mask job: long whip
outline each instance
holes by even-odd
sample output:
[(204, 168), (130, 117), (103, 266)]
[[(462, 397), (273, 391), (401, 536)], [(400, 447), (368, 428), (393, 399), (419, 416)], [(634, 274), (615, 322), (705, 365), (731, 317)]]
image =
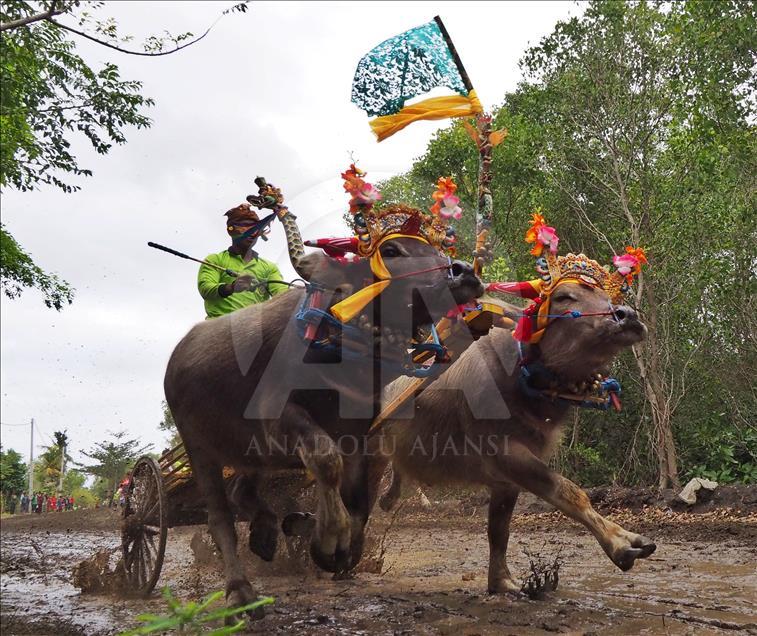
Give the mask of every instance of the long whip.
[(173, 249), (153, 242), (148, 242), (147, 245), (151, 247), (185, 259), (191, 260), (214, 268), (225, 273), (230, 276), (235, 277), (239, 276), (239, 273), (235, 271), (204, 260), (195, 258)]

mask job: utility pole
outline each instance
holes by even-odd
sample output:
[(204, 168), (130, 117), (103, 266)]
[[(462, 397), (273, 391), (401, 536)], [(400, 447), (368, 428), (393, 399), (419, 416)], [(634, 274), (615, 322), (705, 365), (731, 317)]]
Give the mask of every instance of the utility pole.
[(34, 481), (33, 480), (33, 472), (34, 450), (33, 452), (34, 444), (34, 418), (31, 418), (30, 427), (30, 449), (29, 472), (28, 486), (29, 488), (29, 496), (31, 500), (33, 492)]

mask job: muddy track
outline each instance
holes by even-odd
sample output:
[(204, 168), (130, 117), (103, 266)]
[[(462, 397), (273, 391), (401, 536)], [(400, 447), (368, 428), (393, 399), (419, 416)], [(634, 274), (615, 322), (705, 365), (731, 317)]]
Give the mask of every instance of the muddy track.
[[(250, 624), (248, 633), (389, 634), (531, 634), (558, 633), (654, 634), (757, 633), (757, 514), (749, 497), (727, 502), (726, 508), (711, 504), (696, 514), (626, 501), (630, 508), (616, 509), (607, 515), (632, 530), (642, 532), (658, 542), (658, 552), (626, 574), (616, 569), (587, 532), (558, 513), (538, 512), (538, 503), (525, 501), (513, 523), (510, 547), (510, 568), (517, 579), (530, 565), (525, 550), (550, 558), (561, 552), (560, 588), (540, 602), (517, 596), (486, 595), (487, 548), (484, 500), (478, 495), (436, 504), (430, 512), (407, 504), (395, 515), (377, 512), (371, 531), (373, 542), (365, 570), (350, 580), (335, 580), (312, 569), (299, 546), (282, 544), (276, 560), (268, 565), (240, 550), (256, 589), (277, 599), (264, 619)], [(145, 611), (162, 612), (163, 606), (157, 594), (147, 602), (112, 594), (81, 594), (72, 584), (71, 567), (98, 549), (118, 548), (117, 516), (104, 510), (44, 515), (7, 521), (2, 524), (2, 634), (113, 634), (135, 624), (134, 616)], [(170, 529), (166, 561), (159, 585), (170, 585), (181, 598), (197, 598), (223, 586), (218, 561), (211, 548), (194, 553), (189, 544), (205, 537), (200, 526)], [(244, 524), (239, 525), (240, 535), (247, 536)], [(623, 502), (611, 497), (610, 507)]]

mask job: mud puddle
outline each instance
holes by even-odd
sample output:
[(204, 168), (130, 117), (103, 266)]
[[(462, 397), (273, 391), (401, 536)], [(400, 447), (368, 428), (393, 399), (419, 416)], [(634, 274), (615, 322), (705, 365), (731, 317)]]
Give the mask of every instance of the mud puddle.
[[(658, 552), (625, 574), (614, 568), (589, 533), (555, 513), (522, 514), (513, 521), (508, 563), (516, 580), (529, 570), (527, 551), (549, 559), (560, 552), (563, 562), (558, 589), (541, 602), (514, 595), (494, 596), (486, 594), (488, 555), (484, 509), (439, 507), (429, 512), (406, 511), (393, 518), (378, 512), (372, 534), (385, 537), (382, 572), (360, 572), (353, 579), (336, 581), (313, 570), (306, 559), (282, 545), (274, 563), (267, 564), (239, 551), (257, 591), (277, 598), (264, 619), (250, 623), (248, 633), (387, 634), (460, 634), (467, 635), (577, 633), (622, 634), (757, 634), (757, 516), (740, 512), (725, 514), (721, 511), (697, 515), (623, 511), (608, 515), (632, 530), (640, 530), (658, 542)], [(113, 634), (135, 625), (135, 615), (144, 612), (164, 613), (164, 604), (157, 594), (147, 601), (112, 595), (83, 595), (71, 585), (71, 567), (97, 550), (118, 547), (117, 526), (87, 533), (85, 522), (68, 532), (3, 524), (2, 533), (2, 634)], [(171, 528), (160, 586), (169, 585), (182, 600), (197, 599), (223, 586), (218, 559), (207, 549), (198, 562), (190, 545), (204, 535), (202, 527)], [(238, 525), (241, 538), (246, 538), (246, 527)]]
[(128, 613), (119, 613), (112, 602), (104, 603), (102, 598), (83, 596), (72, 584), (72, 569), (75, 564), (92, 555), (93, 547), (108, 550), (119, 547), (118, 537), (112, 534), (44, 531), (21, 533), (2, 533), (2, 565), (0, 569), (0, 582), (3, 633), (54, 633), (58, 634), (81, 633), (90, 634), (111, 631), (114, 624), (127, 619)]

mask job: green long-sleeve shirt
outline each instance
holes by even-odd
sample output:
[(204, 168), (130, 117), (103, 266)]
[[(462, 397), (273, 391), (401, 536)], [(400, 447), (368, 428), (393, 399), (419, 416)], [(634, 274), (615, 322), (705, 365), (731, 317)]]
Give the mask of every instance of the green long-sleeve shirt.
[[(214, 318), (237, 310), (250, 305), (262, 302), (277, 294), (288, 290), (288, 286), (281, 284), (274, 284), (258, 287), (253, 290), (235, 293), (225, 297), (220, 296), (219, 288), (235, 279), (223, 272), (207, 265), (201, 265), (198, 274), (198, 288), (204, 302), (207, 318)], [(273, 263), (255, 255), (248, 263), (241, 256), (225, 250), (217, 254), (212, 254), (206, 257), (206, 261), (237, 272), (241, 275), (250, 275), (259, 281), (272, 280), (282, 280), (282, 276), (277, 266)]]

